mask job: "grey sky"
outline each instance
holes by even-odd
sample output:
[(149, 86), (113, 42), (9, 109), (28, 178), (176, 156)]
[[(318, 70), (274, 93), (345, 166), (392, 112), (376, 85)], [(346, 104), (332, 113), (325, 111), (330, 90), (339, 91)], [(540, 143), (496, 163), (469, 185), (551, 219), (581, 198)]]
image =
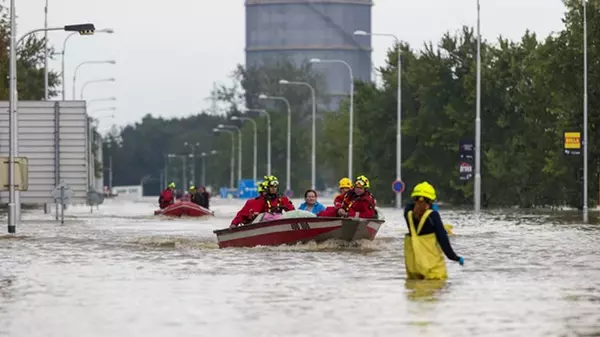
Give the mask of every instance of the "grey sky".
[[(209, 96), (213, 82), (229, 83), (229, 75), (236, 64), (244, 62), (245, 9), (243, 0), (171, 0), (167, 1), (145, 0), (49, 0), (49, 26), (60, 26), (71, 23), (92, 22), (99, 28), (115, 28), (115, 34), (98, 34), (92, 37), (74, 36), (68, 41), (66, 62), (67, 96), (70, 100), (73, 70), (80, 62), (91, 60), (117, 60), (117, 65), (85, 65), (78, 72), (78, 91), (85, 81), (116, 76), (117, 82), (88, 85), (85, 98), (90, 99), (116, 96), (119, 101), (96, 103), (90, 110), (113, 106), (117, 107), (115, 122), (120, 125), (137, 121), (147, 113), (169, 117), (194, 114), (210, 106)], [(476, 0), (376, 0), (373, 9), (373, 32), (394, 33), (417, 49), (427, 40), (437, 41), (446, 30), (456, 31), (462, 25), (476, 26)], [(564, 7), (561, 0), (481, 0), (482, 22), (482, 34), (487, 40), (495, 39), (499, 34), (512, 39), (519, 39), (527, 28), (543, 36), (561, 29)], [(44, 27), (44, 0), (17, 1), (19, 36), (32, 29)], [(384, 37), (373, 37), (373, 64), (378, 67), (384, 63), (386, 50), (394, 41)], [(49, 32), (50, 42), (60, 51), (67, 32)], [(50, 67), (60, 72), (60, 56), (50, 62)], [(105, 130), (113, 121), (107, 117), (101, 121), (100, 129)]]

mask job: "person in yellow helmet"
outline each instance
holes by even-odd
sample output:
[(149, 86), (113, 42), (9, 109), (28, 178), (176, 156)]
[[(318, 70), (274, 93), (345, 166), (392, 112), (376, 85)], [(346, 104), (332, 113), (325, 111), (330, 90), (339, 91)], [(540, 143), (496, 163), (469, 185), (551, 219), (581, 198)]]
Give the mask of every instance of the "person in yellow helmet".
[(458, 256), (451, 247), (449, 238), (439, 213), (431, 209), (436, 197), (436, 192), (434, 187), (426, 181), (416, 185), (411, 195), (412, 202), (407, 205), (404, 211), (404, 216), (408, 226), (409, 233), (405, 236), (404, 243), (405, 266), (408, 279), (447, 279), (446, 263), (444, 257), (444, 253), (448, 259), (459, 262), (462, 267), (464, 261), (463, 257)]
[(159, 204), (160, 209), (164, 209), (175, 202), (175, 190), (176, 186), (174, 182), (170, 182), (165, 190), (164, 190), (160, 193), (158, 202)]
[(320, 217), (349, 217), (372, 218), (377, 218), (376, 206), (374, 198), (369, 191), (370, 185), (369, 179), (366, 176), (362, 175), (356, 178), (353, 185), (354, 187), (343, 195), (341, 205), (336, 205), (333, 207), (329, 207), (317, 214)]
[(344, 199), (344, 195), (353, 188), (353, 184), (351, 180), (349, 178), (345, 177), (340, 180), (338, 185), (340, 193), (334, 199), (334, 206), (337, 207), (341, 207), (342, 204)]

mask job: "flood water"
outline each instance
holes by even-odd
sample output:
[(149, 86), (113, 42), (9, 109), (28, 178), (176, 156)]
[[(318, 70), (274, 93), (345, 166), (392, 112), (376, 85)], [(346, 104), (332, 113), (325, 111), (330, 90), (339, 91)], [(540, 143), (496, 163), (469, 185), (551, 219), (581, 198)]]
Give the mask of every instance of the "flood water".
[(449, 280), (445, 282), (406, 282), (402, 250), (406, 226), (398, 211), (384, 209), (387, 221), (374, 241), (351, 245), (338, 243), (310, 244), (298, 246), (218, 249), (213, 230), (226, 227), (240, 205), (239, 201), (213, 201), (216, 218), (167, 220), (153, 217), (153, 203), (114, 202), (109, 200), (91, 215), (87, 207), (70, 207), (63, 226), (41, 211), (25, 212), (16, 236), (0, 235), (0, 336), (47, 337), (146, 336), (433, 336), (600, 336), (600, 233), (598, 225), (578, 225), (579, 216), (538, 215), (506, 210), (483, 214), (480, 225), (471, 219), (470, 213), (440, 210), (445, 222), (454, 224), (456, 235), (451, 240), (457, 253), (465, 257), (465, 267), (448, 260)]

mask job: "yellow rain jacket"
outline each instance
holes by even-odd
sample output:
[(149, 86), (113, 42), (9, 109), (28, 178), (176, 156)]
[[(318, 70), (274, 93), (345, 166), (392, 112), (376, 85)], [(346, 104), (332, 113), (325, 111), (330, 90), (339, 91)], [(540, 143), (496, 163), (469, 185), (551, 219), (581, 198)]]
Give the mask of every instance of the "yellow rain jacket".
[(437, 241), (436, 234), (433, 233), (420, 236), (419, 234), (432, 211), (429, 209), (423, 215), (420, 220), (417, 228), (415, 228), (413, 211), (409, 211), (407, 216), (410, 229), (410, 233), (405, 236), (404, 244), (405, 266), (408, 279), (417, 279), (442, 280), (447, 279), (447, 272), (445, 260), (445, 256)]

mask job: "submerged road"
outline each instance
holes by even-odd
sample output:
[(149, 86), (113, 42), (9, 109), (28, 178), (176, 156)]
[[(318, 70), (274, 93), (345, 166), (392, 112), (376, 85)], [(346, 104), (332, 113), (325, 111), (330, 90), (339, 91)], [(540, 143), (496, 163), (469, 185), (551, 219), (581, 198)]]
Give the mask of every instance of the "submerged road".
[(454, 224), (456, 236), (450, 240), (458, 254), (465, 257), (465, 267), (448, 261), (450, 279), (444, 283), (426, 282), (406, 283), (401, 240), (407, 229), (399, 211), (383, 209), (387, 220), (375, 241), (352, 245), (331, 243), (284, 247), (264, 247), (245, 249), (218, 249), (212, 230), (227, 227), (241, 201), (214, 200), (215, 219), (160, 219), (153, 216), (154, 203), (115, 202), (109, 200), (91, 215), (87, 207), (69, 207), (65, 226), (53, 221), (53, 215), (44, 215), (42, 211), (27, 212), (16, 236), (0, 235), (0, 336), (31, 337), (162, 336), (362, 336), (599, 336), (600, 327), (600, 226), (578, 224), (579, 214), (557, 216), (549, 213), (540, 216), (508, 210), (484, 214), (480, 226), (470, 219), (470, 212), (440, 211), (445, 222)]

